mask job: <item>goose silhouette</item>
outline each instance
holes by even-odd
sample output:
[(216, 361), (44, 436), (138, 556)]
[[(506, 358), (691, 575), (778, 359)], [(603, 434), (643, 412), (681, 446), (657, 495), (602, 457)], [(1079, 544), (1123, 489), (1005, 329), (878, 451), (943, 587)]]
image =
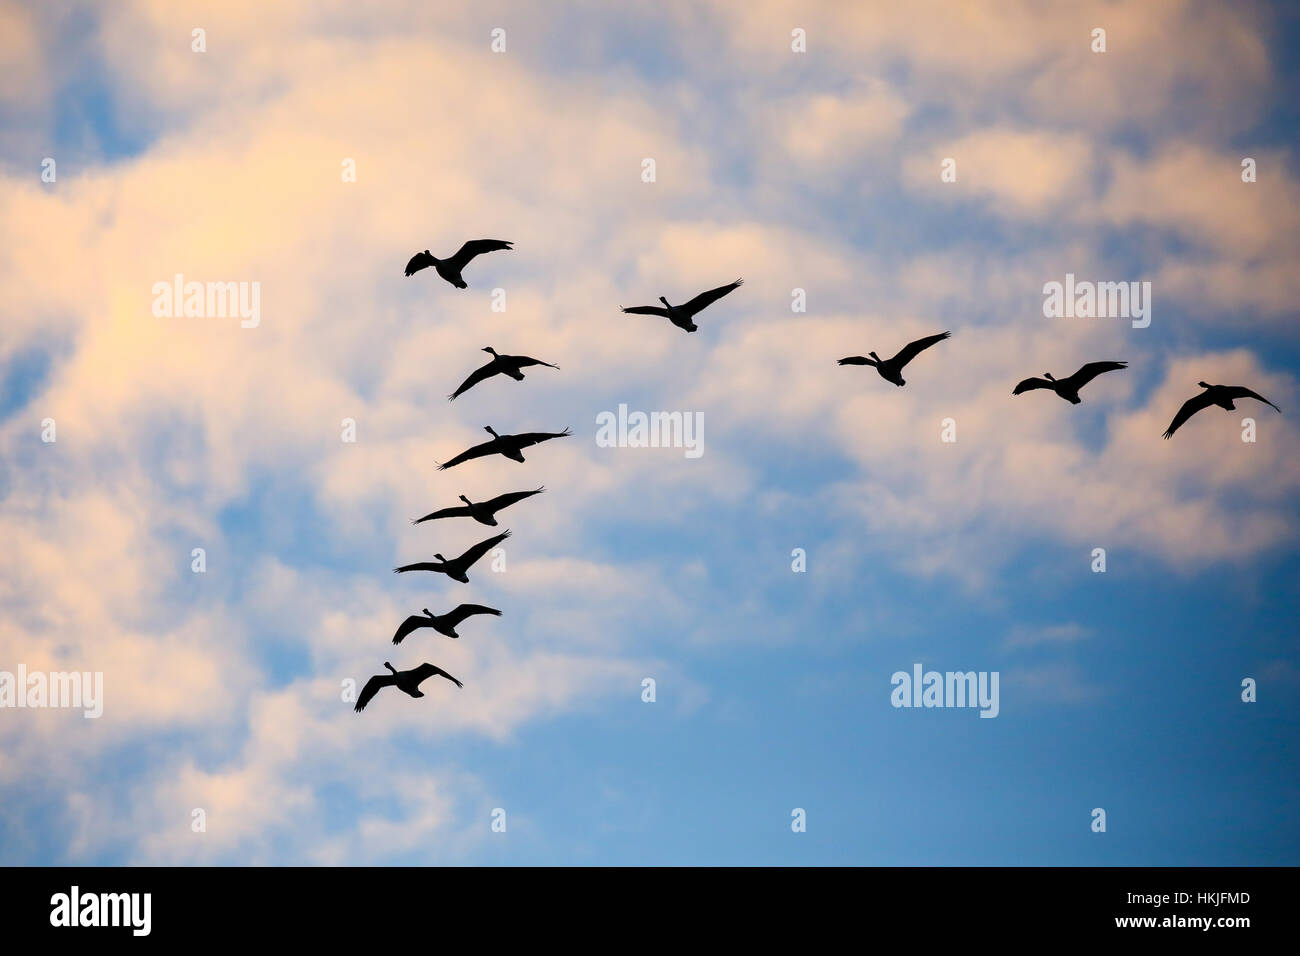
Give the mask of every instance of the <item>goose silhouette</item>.
[(505, 375), (522, 382), (525, 377), (520, 370), (527, 367), (540, 366), (558, 369), (558, 365), (544, 362), (527, 356), (505, 355), (499, 354), (490, 346), (481, 350), (492, 354), (493, 359), (470, 374), (448, 399), (453, 400), (480, 382), (497, 375)]
[(462, 682), (433, 664), (426, 662), (411, 670), (398, 672), (388, 661), (384, 665), (392, 674), (372, 676), (364, 686), (354, 708), (354, 712), (361, 712), (383, 687), (394, 686), (415, 699), (425, 696), (419, 689), (420, 683), (434, 675), (442, 676), (453, 683), (459, 688), (463, 686)]
[(1216, 406), (1229, 411), (1235, 410), (1235, 400), (1246, 398), (1257, 400), (1272, 407), (1280, 413), (1280, 409), (1262, 396), (1243, 386), (1211, 385), (1203, 381), (1198, 383), (1205, 391), (1185, 402), (1180, 408), (1163, 436), (1167, 441), (1189, 419), (1203, 409)]
[(435, 615), (426, 608), (422, 609), (424, 614), (408, 616), (395, 633), (392, 639), (392, 644), (399, 644), (409, 635), (420, 628), (429, 627), (443, 635), (454, 639), (460, 637), (455, 628), (468, 617), (476, 615), (502, 615), (500, 610), (476, 604), (462, 604), (443, 615)]
[(455, 559), (446, 559), (441, 553), (435, 553), (434, 557), (439, 560), (432, 562), (420, 562), (394, 568), (394, 573), (402, 573), (412, 571), (428, 571), (442, 573), (461, 583), (469, 583), (467, 570), (494, 547), (510, 535), (509, 529), (501, 534), (480, 542)]
[(482, 502), (475, 503), (463, 495), (458, 496), (461, 501), (465, 502), (464, 506), (455, 506), (442, 509), (413, 520), (412, 524), (418, 524), (426, 521), (452, 517), (468, 516), (482, 524), (490, 526), (497, 526), (496, 513), (513, 504), (530, 497), (544, 492), (544, 486), (538, 489), (504, 494)]
[(1013, 395), (1019, 395), (1027, 391), (1037, 389), (1050, 389), (1063, 399), (1078, 405), (1081, 401), (1078, 394), (1079, 390), (1097, 376), (1106, 372), (1127, 368), (1127, 362), (1117, 361), (1099, 361), (1085, 364), (1070, 376), (1062, 379), (1055, 379), (1051, 373), (1045, 373), (1043, 378), (1032, 377), (1019, 382), (1013, 390)]
[(900, 387), (906, 384), (901, 375), (902, 369), (922, 351), (951, 336), (951, 332), (945, 332), (930, 336), (911, 342), (890, 359), (881, 360), (874, 351), (867, 353), (871, 357), (857, 356), (849, 356), (839, 360), (838, 365), (866, 365), (875, 367), (882, 378)]
[(699, 328), (693, 321), (695, 315), (714, 302), (733, 291), (743, 284), (744, 279), (738, 279), (733, 283), (704, 292), (685, 303), (677, 306), (670, 305), (665, 297), (658, 297), (664, 307), (650, 306), (628, 307), (622, 308), (622, 312), (628, 314), (638, 314), (655, 315), (668, 318), (672, 324), (688, 332), (694, 332)]
[(520, 450), (552, 439), (572, 435), (568, 428), (558, 433), (526, 433), (514, 435), (500, 435), (490, 426), (485, 426), (485, 430), (493, 436), (492, 440), (470, 448), (446, 462), (439, 465), (437, 470), (445, 470), (469, 460), (493, 454), (498, 454), (522, 464), (525, 460)]
[(463, 269), (478, 255), (493, 251), (512, 249), (512, 243), (508, 241), (485, 239), (466, 241), (454, 255), (446, 259), (437, 259), (427, 249), (413, 256), (408, 262), (404, 273), (408, 277), (423, 269), (433, 267), (442, 278), (457, 288), (462, 289), (468, 288), (461, 275)]

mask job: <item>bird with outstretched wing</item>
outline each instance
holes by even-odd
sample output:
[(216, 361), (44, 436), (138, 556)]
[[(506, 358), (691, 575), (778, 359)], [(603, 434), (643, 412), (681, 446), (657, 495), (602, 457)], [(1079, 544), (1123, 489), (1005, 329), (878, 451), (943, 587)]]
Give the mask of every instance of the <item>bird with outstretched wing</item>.
[(1188, 420), (1202, 410), (1216, 405), (1230, 411), (1235, 409), (1234, 400), (1245, 398), (1254, 399), (1272, 407), (1280, 413), (1280, 408), (1259, 394), (1243, 386), (1210, 385), (1200, 381), (1200, 386), (1206, 390), (1183, 403), (1163, 436), (1167, 441)]

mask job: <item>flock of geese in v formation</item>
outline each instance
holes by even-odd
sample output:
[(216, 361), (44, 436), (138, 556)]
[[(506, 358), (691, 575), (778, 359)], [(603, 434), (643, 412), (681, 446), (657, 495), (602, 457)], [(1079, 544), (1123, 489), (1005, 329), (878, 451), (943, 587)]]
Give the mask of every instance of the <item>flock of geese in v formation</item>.
[[(442, 279), (459, 289), (468, 288), (461, 271), (478, 255), (513, 248), (508, 241), (482, 239), (468, 241), (451, 257), (439, 260), (426, 250), (411, 257), (404, 271), (407, 277), (431, 266)], [(1080, 404), (1079, 391), (1100, 374), (1127, 368), (1126, 361), (1099, 361), (1086, 363), (1069, 376), (1058, 379), (1050, 373), (1024, 379), (1013, 388), (1013, 396), (1037, 389), (1047, 389), (1072, 404)], [(472, 459), (497, 454), (524, 463), (523, 449), (572, 434), (570, 430), (502, 435), (487, 425), (491, 440), (474, 446), (438, 466), (442, 471)], [(442, 676), (461, 688), (463, 682), (427, 661), (410, 670), (399, 671), (385, 661), (388, 674), (372, 676), (364, 686), (353, 708), (359, 713), (384, 687), (393, 686), (412, 697), (423, 697), (419, 685), (430, 676)], [(1198, 411), (1215, 406), (1232, 412), (1235, 400), (1249, 398), (1279, 409), (1261, 395), (1243, 386), (1212, 385), (1201, 381), (1203, 391), (1183, 403), (1163, 436), (1167, 440)], [(743, 279), (702, 293), (676, 307), (660, 296), (661, 306), (639, 306), (623, 309), (623, 313), (661, 316), (688, 333), (698, 330), (694, 320), (702, 310), (737, 289)], [(406, 617), (391, 639), (397, 645), (418, 629), (429, 628), (449, 638), (459, 638), (456, 628), (472, 615), (501, 615), (500, 610), (476, 604), (462, 604), (440, 616), (424, 608), (422, 614)], [(891, 358), (881, 359), (876, 352), (839, 359), (838, 365), (871, 365), (884, 380), (904, 387), (903, 369), (925, 350), (950, 337), (947, 331), (908, 343)], [(393, 569), (397, 573), (424, 571), (441, 573), (460, 583), (468, 583), (468, 569), (511, 534), (507, 530), (481, 541), (454, 559), (435, 552), (433, 561), (412, 563)], [(461, 494), (463, 505), (443, 508), (417, 519), (413, 523), (466, 516), (483, 525), (497, 527), (497, 512), (543, 492), (543, 488), (504, 494), (478, 503)], [(526, 356), (501, 354), (487, 346), (491, 360), (471, 373), (448, 398), (452, 401), (485, 380), (501, 374), (522, 382), (524, 368), (559, 366)]]

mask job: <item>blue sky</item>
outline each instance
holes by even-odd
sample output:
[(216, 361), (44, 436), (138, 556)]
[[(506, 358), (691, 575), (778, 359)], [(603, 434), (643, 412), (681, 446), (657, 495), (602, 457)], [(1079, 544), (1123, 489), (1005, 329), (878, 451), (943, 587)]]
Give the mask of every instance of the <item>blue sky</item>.
[[(722, 6), (601, 8), (578, 2), (547, 18), (510, 3), (421, 12), (286, 9), (266, 23), (242, 3), (178, 11), (6, 8), (11, 60), (1, 111), (5, 230), (26, 239), (0, 271), (10, 309), (0, 341), (0, 519), (7, 541), (0, 666), (104, 671), (105, 717), (0, 710), (0, 863), (1250, 865), (1299, 863), (1296, 452), (1297, 16), (1280, 9), (1115, 4), (1054, 13), (973, 5), (922, 26), (889, 12), (761, 3), (741, 23)], [(487, 537), (470, 522), (407, 523), (436, 506), (545, 483), (548, 492), (507, 512), (509, 570), (471, 572), (470, 586), (393, 576), (389, 568)], [(1064, 275), (1154, 282), (1154, 323), (1142, 331), (1121, 320), (1044, 320), (1041, 286)], [(152, 317), (150, 285), (173, 275), (263, 283), (263, 325)], [(890, 707), (890, 676), (914, 665), (1001, 674), (1000, 714)], [(702, 412), (707, 453), (597, 447), (595, 415), (619, 407)], [(338, 696), (339, 681), (379, 671), (435, 661), (466, 681), (414, 701), (389, 692), (358, 718)], [(426, 274), (402, 278), (406, 257), (481, 234), (514, 238), (516, 250), (476, 260), (463, 293)], [(1284, 410), (1205, 411), (1166, 445), (1158, 435), (1198, 378), (1254, 386)], [(488, 422), (507, 432), (573, 426), (575, 438), (438, 474), (432, 464), (478, 440)], [(501, 607), (503, 618), (469, 620), (458, 646), (422, 635), (395, 649), (387, 638), (404, 615), (466, 601)], [(1127, 358), (1129, 370), (1096, 380), (1074, 408), (1043, 392), (1011, 398), (1016, 379), (1103, 358)], [(955, 336), (909, 365), (905, 390), (834, 360), (948, 328)], [(687, 297), (739, 275), (747, 284), (704, 313), (693, 336), (617, 307)], [(487, 344), (559, 363), (516, 384), (498, 378), (445, 403)], [(953, 155), (961, 173), (952, 189), (939, 183), (937, 159)], [(1239, 183), (1240, 156), (1260, 156), (1260, 183)], [(335, 183), (342, 156), (357, 157), (359, 182)], [(1110, 53), (1088, 51), (1089, 28), (1107, 26)], [(1255, 446), (1238, 440), (1243, 413), (1260, 423)], [(340, 417), (358, 420), (358, 443), (339, 443)], [(488, 31), (501, 24), (510, 46), (494, 60)], [(209, 50), (190, 52), (190, 27), (203, 23)], [(58, 182), (39, 182), (42, 157), (58, 159)], [(794, 26), (808, 29), (808, 53), (789, 52)], [(658, 158), (659, 182), (639, 181), (645, 155)], [(937, 439), (946, 416), (958, 422), (955, 447)], [(46, 416), (60, 422), (56, 445), (39, 441)], [(207, 549), (209, 571), (190, 573), (194, 546)], [(808, 313), (789, 311), (793, 287), (807, 290)], [(504, 315), (488, 310), (495, 287), (511, 296)], [(1090, 572), (1092, 548), (1106, 548), (1107, 572)], [(791, 573), (791, 549), (807, 551), (808, 572)], [(1258, 681), (1258, 702), (1240, 701), (1244, 677)], [(1107, 832), (1090, 832), (1092, 808), (1106, 809)], [(807, 832), (791, 832), (791, 809), (807, 810)], [(190, 830), (193, 807), (206, 808), (208, 831)]]

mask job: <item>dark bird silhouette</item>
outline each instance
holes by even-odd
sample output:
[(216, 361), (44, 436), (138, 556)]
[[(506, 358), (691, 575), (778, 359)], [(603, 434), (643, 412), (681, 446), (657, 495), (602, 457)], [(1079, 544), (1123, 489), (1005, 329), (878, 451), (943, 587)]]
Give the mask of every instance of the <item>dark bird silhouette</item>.
[(1081, 402), (1078, 393), (1081, 388), (1102, 373), (1127, 368), (1127, 362), (1119, 361), (1099, 361), (1085, 364), (1074, 373), (1066, 378), (1056, 380), (1051, 373), (1044, 373), (1044, 378), (1030, 377), (1018, 383), (1013, 390), (1013, 395), (1018, 395), (1030, 390), (1039, 389), (1051, 389), (1061, 398), (1077, 405)]
[(468, 460), (492, 454), (499, 454), (520, 463), (526, 461), (520, 451), (524, 448), (529, 447), (554, 438), (570, 436), (572, 432), (567, 428), (559, 433), (526, 433), (514, 435), (498, 435), (491, 426), (485, 426), (485, 430), (493, 436), (493, 440), (470, 448), (445, 463), (439, 465), (438, 470), (445, 470)]
[(451, 401), (483, 380), (499, 374), (504, 374), (518, 381), (525, 380), (520, 369), (533, 366), (543, 366), (558, 369), (558, 365), (548, 363), (526, 356), (504, 355), (499, 354), (490, 346), (481, 350), (492, 354), (493, 360), (475, 370), (449, 397)]
[(425, 562), (396, 567), (393, 572), (398, 573), (410, 571), (429, 571), (443, 573), (461, 583), (468, 583), (467, 570), (490, 550), (510, 535), (508, 530), (501, 534), (480, 542), (455, 559), (449, 560), (439, 553), (435, 553), (436, 562)]
[(432, 266), (443, 279), (459, 289), (466, 289), (467, 285), (461, 275), (462, 270), (478, 255), (493, 251), (512, 249), (512, 243), (508, 241), (488, 239), (466, 241), (454, 255), (446, 259), (439, 259), (431, 255), (427, 249), (411, 258), (405, 268), (405, 275), (408, 277), (425, 268)]
[(502, 611), (477, 604), (462, 604), (444, 615), (434, 615), (425, 607), (422, 614), (410, 616), (399, 626), (392, 640), (393, 644), (400, 644), (404, 638), (419, 628), (430, 627), (439, 633), (450, 638), (460, 637), (454, 628), (470, 616), (486, 614), (500, 616)]
[(646, 306), (623, 308), (622, 312), (629, 314), (642, 314), (666, 317), (676, 326), (688, 332), (695, 332), (698, 327), (693, 321), (694, 316), (714, 302), (733, 291), (743, 284), (743, 279), (738, 279), (731, 284), (704, 292), (684, 304), (672, 307), (664, 297), (658, 297), (665, 307)]
[(468, 516), (482, 524), (495, 527), (498, 523), (495, 518), (495, 513), (519, 501), (543, 492), (544, 486), (535, 490), (510, 493), (504, 494), (483, 502), (475, 503), (463, 495), (458, 496), (466, 505), (445, 508), (416, 519), (412, 523), (417, 524), (425, 521), (449, 517)]
[(444, 677), (454, 683), (458, 688), (463, 687), (463, 683), (431, 663), (424, 663), (413, 669), (399, 672), (388, 661), (383, 665), (390, 671), (390, 675), (373, 675), (364, 686), (354, 708), (355, 712), (361, 712), (380, 690), (389, 686), (394, 686), (415, 699), (425, 696), (419, 689), (419, 684), (431, 676), (437, 675)]
[(1205, 391), (1183, 403), (1163, 437), (1167, 440), (1191, 417), (1202, 410), (1213, 406), (1217, 406), (1229, 411), (1235, 410), (1234, 400), (1245, 398), (1255, 399), (1272, 407), (1280, 413), (1280, 409), (1262, 396), (1243, 386), (1234, 386), (1212, 385), (1202, 381), (1198, 383)]
[(901, 375), (902, 369), (922, 351), (951, 336), (951, 332), (945, 332), (923, 338), (910, 343), (892, 358), (885, 360), (880, 359), (874, 351), (868, 353), (870, 357), (850, 356), (839, 360), (838, 365), (865, 365), (874, 366), (883, 378), (900, 387), (906, 384)]

